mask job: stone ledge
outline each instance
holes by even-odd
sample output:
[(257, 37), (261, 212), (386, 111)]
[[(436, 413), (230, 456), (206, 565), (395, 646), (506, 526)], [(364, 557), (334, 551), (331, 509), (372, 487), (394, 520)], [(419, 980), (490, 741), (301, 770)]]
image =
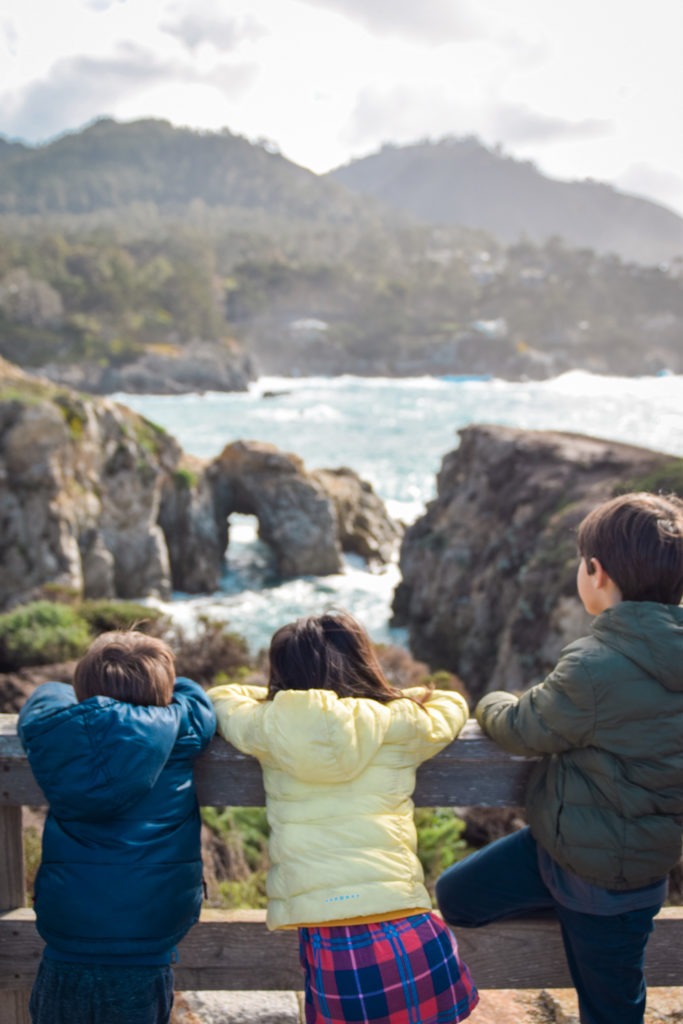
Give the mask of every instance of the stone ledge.
[[(260, 992), (242, 991), (176, 992), (172, 1024), (303, 1024), (302, 993), (282, 991)], [(477, 1024), (579, 1024), (576, 995), (572, 989), (508, 990), (482, 990), (480, 1002), (471, 1019)], [(683, 1020), (683, 988), (677, 987), (651, 988), (648, 992), (648, 1003), (644, 1024), (681, 1024)]]
[(301, 1024), (303, 1017), (300, 1013), (300, 995), (294, 992), (280, 991), (207, 991), (176, 993), (171, 1024)]

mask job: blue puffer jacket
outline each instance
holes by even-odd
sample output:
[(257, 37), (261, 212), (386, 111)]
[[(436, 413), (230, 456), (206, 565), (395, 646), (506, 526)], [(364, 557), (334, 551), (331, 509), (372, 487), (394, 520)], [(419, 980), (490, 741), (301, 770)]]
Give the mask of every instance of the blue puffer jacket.
[(181, 677), (176, 682), (172, 704), (166, 707), (132, 705), (106, 697), (94, 697), (78, 704), (72, 686), (49, 682), (36, 689), (19, 713), (19, 735), (36, 778), (50, 805), (43, 838), (43, 857), (34, 888), (37, 929), (54, 953), (109, 962), (119, 956), (154, 956), (169, 952), (197, 919), (202, 898), (202, 871), (199, 816), (192, 773), (193, 762), (215, 733), (213, 707), (200, 686)]

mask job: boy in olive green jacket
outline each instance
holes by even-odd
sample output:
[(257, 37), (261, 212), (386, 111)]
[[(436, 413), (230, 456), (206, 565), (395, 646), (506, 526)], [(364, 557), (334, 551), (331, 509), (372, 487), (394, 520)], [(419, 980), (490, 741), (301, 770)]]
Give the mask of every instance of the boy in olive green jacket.
[(504, 691), (487, 694), (474, 712), (483, 730), (508, 752), (541, 757), (530, 778), (527, 794), (528, 827), (489, 845), (443, 873), (435, 891), (444, 918), (452, 925), (475, 927), (502, 918), (553, 907), (557, 913), (583, 1024), (642, 1024), (645, 1006), (644, 953), (654, 918), (665, 898), (667, 873), (680, 857), (683, 820), (683, 537), (683, 502), (677, 498), (634, 492), (597, 506), (580, 524), (577, 587), (582, 603), (593, 619), (590, 635), (567, 646), (551, 675), (518, 698)]

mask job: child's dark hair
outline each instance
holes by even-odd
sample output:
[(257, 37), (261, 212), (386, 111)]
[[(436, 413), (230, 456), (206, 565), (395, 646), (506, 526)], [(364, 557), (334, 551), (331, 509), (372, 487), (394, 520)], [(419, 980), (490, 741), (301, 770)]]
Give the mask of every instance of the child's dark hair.
[[(328, 689), (333, 691), (340, 697), (365, 697), (384, 703), (406, 696), (401, 689), (393, 686), (386, 679), (371, 641), (365, 629), (349, 613), (338, 611), (298, 619), (278, 629), (271, 640), (269, 655), (270, 669), (267, 698), (271, 699), (282, 690)], [(425, 688), (424, 700), (429, 695), (429, 688)]]
[(95, 639), (84, 656), (77, 663), (74, 676), (74, 688), (79, 702), (95, 696), (105, 696), (136, 705), (166, 706), (171, 703), (175, 681), (175, 658), (173, 652), (164, 641), (135, 630), (104, 633)]
[(619, 588), (623, 599), (630, 601), (648, 601), (678, 605), (683, 597), (683, 501), (674, 495), (662, 496), (646, 492), (635, 492), (619, 496), (598, 506), (585, 517), (578, 529), (578, 544), (580, 556), (586, 560), (589, 572), (591, 568), (590, 560), (595, 557)]

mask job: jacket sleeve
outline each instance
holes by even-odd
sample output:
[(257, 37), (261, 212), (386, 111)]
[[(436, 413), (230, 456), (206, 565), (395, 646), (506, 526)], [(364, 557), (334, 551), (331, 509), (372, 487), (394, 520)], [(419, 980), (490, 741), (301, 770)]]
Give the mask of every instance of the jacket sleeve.
[[(411, 709), (416, 739), (416, 758), (419, 763), (434, 756), (456, 738), (468, 720), (469, 710), (465, 698), (457, 692), (433, 690), (426, 702), (421, 705), (413, 704)], [(421, 688), (410, 688), (404, 691), (408, 696), (419, 697), (425, 691)]]
[(493, 692), (483, 697), (476, 707), (475, 716), (483, 731), (504, 749), (512, 753), (530, 756), (563, 752), (569, 749), (590, 745), (595, 730), (596, 710), (595, 692), (581, 655), (574, 653), (563, 656), (553, 672), (544, 681), (518, 697), (506, 692)]
[(208, 695), (200, 685), (185, 677), (178, 677), (175, 682), (173, 698), (173, 704), (179, 705), (183, 713), (183, 720), (176, 747), (186, 753), (197, 755), (208, 745), (216, 730), (216, 718), (211, 700)]
[(215, 710), (218, 733), (243, 753), (252, 755), (262, 760), (269, 757), (263, 727), (264, 700), (267, 690), (263, 687), (235, 684), (228, 684), (211, 688), (206, 692)]
[(71, 685), (59, 682), (48, 682), (38, 686), (31, 694), (19, 711), (18, 726), (18, 735), (23, 746), (26, 751), (31, 739), (35, 736), (52, 729), (53, 725), (62, 713), (77, 703), (75, 693)]

